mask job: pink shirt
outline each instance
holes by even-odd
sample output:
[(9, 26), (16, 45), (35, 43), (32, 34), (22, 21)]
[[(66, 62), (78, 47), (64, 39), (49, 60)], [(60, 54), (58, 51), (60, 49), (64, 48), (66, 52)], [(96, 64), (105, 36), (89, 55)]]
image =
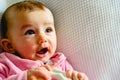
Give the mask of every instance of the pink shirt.
[[(0, 80), (27, 80), (27, 70), (31, 68), (35, 68), (43, 65), (45, 64), (39, 60), (35, 61), (26, 59), (23, 59), (19, 57), (9, 53), (3, 52), (5, 53), (1, 53), (0, 56)], [(71, 65), (70, 65), (66, 59), (66, 56), (65, 58), (64, 54), (58, 52), (49, 60), (52, 62), (52, 66), (53, 65), (64, 71), (73, 69)]]

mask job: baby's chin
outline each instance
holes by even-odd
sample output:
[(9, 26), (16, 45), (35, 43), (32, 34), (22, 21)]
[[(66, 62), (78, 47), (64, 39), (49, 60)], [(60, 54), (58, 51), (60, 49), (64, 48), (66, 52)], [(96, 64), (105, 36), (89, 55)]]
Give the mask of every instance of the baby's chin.
[(53, 55), (49, 56), (51, 55), (38, 59), (41, 61), (45, 64), (51, 62), (50, 59), (52, 56)]

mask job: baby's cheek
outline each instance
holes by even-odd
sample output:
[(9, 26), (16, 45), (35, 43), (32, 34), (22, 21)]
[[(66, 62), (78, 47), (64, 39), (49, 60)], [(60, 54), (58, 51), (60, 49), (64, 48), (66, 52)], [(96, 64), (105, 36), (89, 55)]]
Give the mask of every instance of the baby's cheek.
[(23, 43), (22, 47), (21, 45), (19, 49), (21, 50), (20, 51), (24, 52), (29, 53), (33, 52), (35, 50), (35, 46), (32, 44)]

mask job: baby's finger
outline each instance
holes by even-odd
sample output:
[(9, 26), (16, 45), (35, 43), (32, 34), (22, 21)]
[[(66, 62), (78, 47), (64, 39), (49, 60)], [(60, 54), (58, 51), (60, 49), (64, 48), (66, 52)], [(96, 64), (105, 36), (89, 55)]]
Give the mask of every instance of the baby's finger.
[(53, 70), (51, 69), (53, 68), (49, 65), (45, 65), (42, 67), (44, 67), (49, 71)]
[(72, 78), (72, 72), (74, 71), (70, 70), (66, 72), (66, 75), (68, 78)]
[(39, 78), (36, 80), (43, 80), (45, 79)]
[(31, 76), (26, 80), (37, 80), (37, 77), (33, 76)]
[(77, 71), (73, 71), (72, 74), (72, 80), (79, 80), (78, 76), (78, 72)]
[(45, 80), (47, 80), (51, 79), (50, 72), (47, 70), (49, 69), (45, 69), (48, 67), (38, 67), (40, 68), (36, 68), (35, 70), (37, 73), (36, 74), (40, 79), (40, 77), (44, 79)]
[(88, 78), (85, 73), (79, 72), (78, 71), (78, 75), (77, 75), (79, 80), (88, 80)]

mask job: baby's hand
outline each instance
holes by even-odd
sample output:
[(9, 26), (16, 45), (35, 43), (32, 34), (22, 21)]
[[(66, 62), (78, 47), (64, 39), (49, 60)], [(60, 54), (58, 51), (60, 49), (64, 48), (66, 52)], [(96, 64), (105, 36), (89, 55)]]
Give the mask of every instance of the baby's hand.
[(51, 67), (47, 65), (43, 66), (36, 68), (31, 69), (27, 71), (27, 80), (51, 80), (51, 76), (50, 71), (51, 71)]
[(88, 78), (84, 73), (75, 71), (74, 70), (70, 70), (66, 72), (67, 77), (73, 80), (88, 80)]

